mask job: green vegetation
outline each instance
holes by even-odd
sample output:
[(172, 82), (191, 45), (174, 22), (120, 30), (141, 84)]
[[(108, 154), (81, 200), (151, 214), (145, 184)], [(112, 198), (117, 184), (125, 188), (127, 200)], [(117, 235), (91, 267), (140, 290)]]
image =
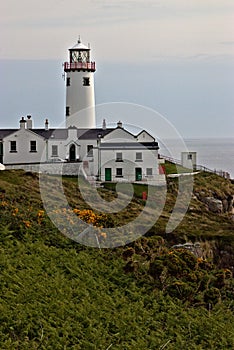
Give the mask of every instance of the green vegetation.
[[(41, 349), (45, 350), (64, 349), (82, 350), (163, 349), (170, 350), (191, 349), (234, 349), (233, 284), (232, 267), (234, 263), (233, 222), (229, 213), (213, 214), (194, 196), (184, 219), (174, 232), (165, 233), (165, 227), (176, 199), (178, 179), (168, 180), (167, 202), (158, 222), (151, 228), (145, 236), (126, 246), (113, 249), (97, 249), (83, 246), (69, 239), (58, 231), (47, 216), (41, 201), (37, 174), (27, 173), (20, 171), (2, 171), (0, 175), (0, 231), (1, 249), (0, 262), (1, 268), (0, 335), (0, 349)], [(99, 228), (101, 237), (105, 239), (103, 226), (107, 224), (111, 227), (130, 220), (141, 212), (144, 203), (141, 192), (148, 189), (137, 186), (134, 197), (127, 207), (118, 213), (107, 216), (97, 212), (91, 212), (81, 195), (75, 179), (63, 178), (64, 192), (73, 211), (77, 216)], [(213, 174), (202, 173), (195, 176), (194, 193), (201, 192), (221, 199), (234, 193), (234, 184)], [(203, 256), (197, 256), (185, 249), (172, 249), (173, 244), (184, 243), (199, 241), (203, 251)], [(115, 187), (99, 189), (100, 195), (109, 202), (116, 198)], [(53, 188), (47, 188), (53, 195)], [(69, 210), (58, 206), (59, 210)]]
[(176, 166), (176, 164), (166, 160), (164, 165), (163, 163), (162, 166), (163, 167), (166, 174), (171, 174), (184, 173), (188, 173), (194, 171), (190, 169), (189, 169), (177, 164)]

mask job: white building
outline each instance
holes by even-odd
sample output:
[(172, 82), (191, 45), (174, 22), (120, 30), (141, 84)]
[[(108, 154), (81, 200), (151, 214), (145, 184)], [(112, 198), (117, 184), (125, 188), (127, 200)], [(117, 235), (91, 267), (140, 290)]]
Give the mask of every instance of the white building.
[(181, 165), (186, 168), (191, 169), (196, 169), (197, 163), (197, 152), (194, 152), (188, 151), (186, 152), (181, 152)]
[[(159, 175), (158, 154), (158, 143), (147, 131), (143, 130), (135, 136), (123, 127), (122, 123), (118, 122), (116, 128), (107, 128), (104, 120), (102, 128), (96, 128), (95, 119), (94, 79), (95, 63), (90, 61), (90, 48), (82, 44), (80, 39), (77, 44), (69, 50), (69, 62), (64, 63), (64, 69), (66, 76), (66, 128), (50, 129), (48, 119), (42, 129), (34, 128), (31, 116), (21, 117), (19, 129), (0, 129), (0, 162), (8, 168), (21, 168), (35, 170), (43, 169), (56, 173), (56, 165), (63, 163), (64, 174), (77, 174), (80, 168), (87, 179), (95, 179), (102, 182), (107, 181), (120, 182), (149, 182), (155, 185), (164, 183), (164, 175)], [(53, 168), (49, 167), (53, 163)]]

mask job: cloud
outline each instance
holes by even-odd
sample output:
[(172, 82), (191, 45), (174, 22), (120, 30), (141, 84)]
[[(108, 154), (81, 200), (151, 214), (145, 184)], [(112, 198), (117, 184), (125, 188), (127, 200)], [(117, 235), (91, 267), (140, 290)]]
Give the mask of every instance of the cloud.
[(234, 41), (224, 41), (219, 43), (222, 45), (229, 45), (227, 46), (232, 45), (230, 46), (234, 45)]
[(38, 2), (28, 0), (14, 1), (16, 0), (1, 1), (0, 10), (1, 22), (0, 26), (1, 44), (0, 57), (9, 58), (58, 58), (63, 56), (64, 52), (77, 38), (79, 33), (84, 41), (89, 41), (95, 49), (95, 54), (102, 60), (117, 60), (129, 62), (135, 60), (152, 61), (156, 56), (169, 57), (178, 57), (193, 56), (203, 54), (208, 55), (225, 55), (232, 54), (232, 44), (226, 44), (232, 41), (233, 1), (227, 0), (206, 0), (205, 2), (194, 0), (140, 0), (69, 0), (69, 2), (62, 0), (42, 0)]

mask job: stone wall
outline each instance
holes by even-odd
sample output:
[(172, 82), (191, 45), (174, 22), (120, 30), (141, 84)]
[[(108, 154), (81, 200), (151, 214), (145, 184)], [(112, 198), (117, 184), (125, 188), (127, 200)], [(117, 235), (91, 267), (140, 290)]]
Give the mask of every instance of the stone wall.
[(81, 165), (83, 163), (44, 163), (38, 164), (40, 163), (36, 163), (34, 164), (6, 165), (5, 168), (6, 170), (15, 169), (22, 169), (26, 171), (29, 171), (39, 173), (43, 173), (57, 175), (63, 174), (64, 175), (76, 176), (79, 174)]

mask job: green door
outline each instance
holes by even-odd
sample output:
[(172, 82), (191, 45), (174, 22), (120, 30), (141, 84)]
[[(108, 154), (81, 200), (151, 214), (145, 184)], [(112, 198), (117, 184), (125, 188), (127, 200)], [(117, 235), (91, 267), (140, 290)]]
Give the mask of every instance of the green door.
[(105, 181), (111, 181), (112, 179), (112, 169), (110, 168), (105, 168)]
[(141, 181), (142, 179), (142, 168), (135, 168), (135, 181)]

